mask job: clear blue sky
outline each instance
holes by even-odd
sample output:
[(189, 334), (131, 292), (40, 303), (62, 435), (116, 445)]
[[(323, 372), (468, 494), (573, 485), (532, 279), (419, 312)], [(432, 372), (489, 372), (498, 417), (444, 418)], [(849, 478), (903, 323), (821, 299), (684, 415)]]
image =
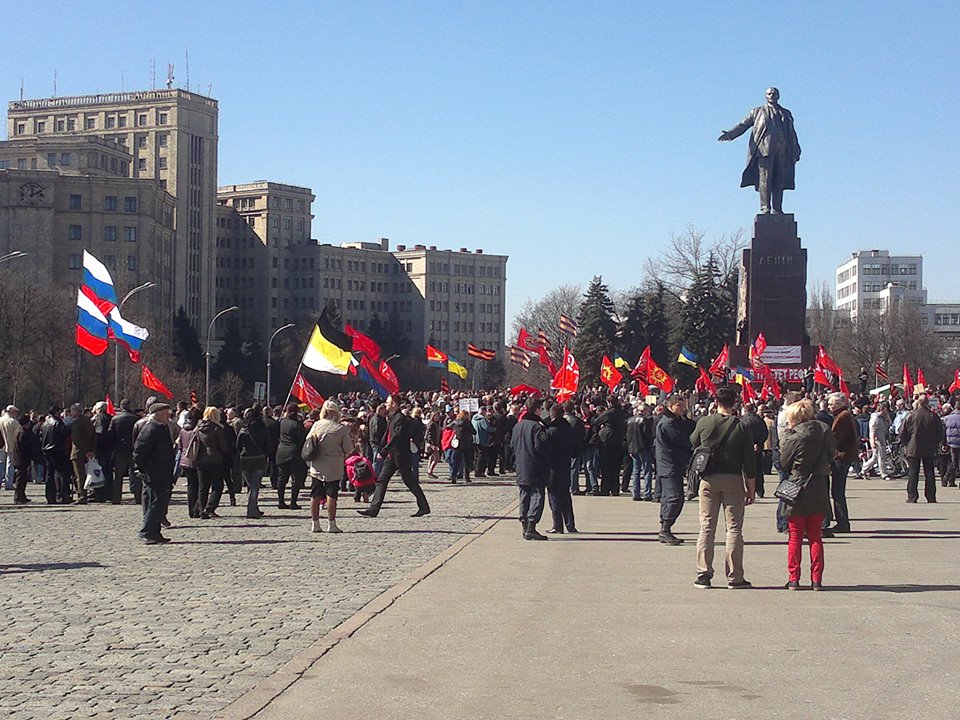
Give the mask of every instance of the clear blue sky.
[(0, 47), (0, 88), (4, 99), (17, 99), (22, 75), (26, 98), (51, 96), (55, 70), (60, 95), (150, 87), (150, 58), (156, 58), (158, 87), (169, 61), (176, 65), (176, 85), (186, 84), (185, 51), (189, 51), (191, 88), (220, 100), (220, 183), (266, 179), (310, 186), (316, 194), (314, 237), (331, 243), (388, 237), (395, 243), (466, 247), (510, 255), (507, 315), (558, 283), (585, 282), (599, 273), (616, 289), (639, 282), (643, 260), (689, 223), (713, 236), (749, 227), (759, 204), (754, 190), (737, 188), (746, 153), (746, 137), (722, 146), (715, 138), (763, 101), (764, 87), (776, 84), (795, 118), (804, 156), (797, 170), (798, 191), (786, 194), (785, 209), (794, 213), (810, 257), (809, 281), (833, 281), (833, 268), (856, 248), (888, 248), (899, 253), (924, 253), (931, 300), (960, 301), (955, 284), (960, 154), (960, 6), (955, 2), (840, 3), (446, 2), (199, 3), (195, 2), (4, 4), (4, 41)]

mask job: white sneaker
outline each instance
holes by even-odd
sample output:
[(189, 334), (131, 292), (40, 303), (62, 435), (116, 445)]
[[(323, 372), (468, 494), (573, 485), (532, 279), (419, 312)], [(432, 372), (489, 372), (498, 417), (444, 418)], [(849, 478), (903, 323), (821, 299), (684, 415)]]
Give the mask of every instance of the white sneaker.
[(320, 520), (313, 520), (311, 523), (311, 532), (315, 533), (319, 533), (323, 532)]
[(344, 532), (337, 525), (335, 520), (329, 520), (328, 523), (328, 527), (327, 532), (335, 534)]

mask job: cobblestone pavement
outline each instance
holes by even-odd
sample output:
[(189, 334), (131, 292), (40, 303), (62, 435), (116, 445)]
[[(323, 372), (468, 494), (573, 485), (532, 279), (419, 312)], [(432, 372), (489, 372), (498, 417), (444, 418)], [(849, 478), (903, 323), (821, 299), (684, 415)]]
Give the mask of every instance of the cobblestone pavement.
[(512, 477), (452, 485), (436, 481), (423, 485), (434, 511), (427, 518), (411, 519), (416, 504), (396, 477), (379, 519), (357, 517), (352, 497), (341, 497), (341, 536), (309, 533), (309, 511), (278, 510), (269, 487), (261, 495), (262, 520), (243, 518), (245, 495), (238, 496), (238, 507), (221, 507), (222, 520), (188, 519), (183, 480), (176, 489), (169, 516), (175, 526), (164, 533), (175, 541), (165, 546), (144, 546), (136, 541), (140, 512), (127, 499), (124, 505), (46, 506), (40, 484), (27, 487), (34, 501), (26, 507), (12, 506), (12, 491), (0, 492), (0, 717), (10, 720), (28, 719), (210, 717), (410, 572), (494, 515), (516, 496)]

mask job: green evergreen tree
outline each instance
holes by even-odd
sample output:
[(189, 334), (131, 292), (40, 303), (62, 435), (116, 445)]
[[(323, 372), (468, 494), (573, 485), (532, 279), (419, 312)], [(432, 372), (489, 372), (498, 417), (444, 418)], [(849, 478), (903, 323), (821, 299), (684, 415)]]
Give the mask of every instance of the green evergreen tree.
[(603, 355), (612, 355), (617, 328), (614, 318), (615, 307), (609, 296), (609, 289), (602, 281), (602, 276), (594, 276), (585, 294), (578, 313), (578, 334), (573, 348), (580, 368), (581, 386), (594, 385), (599, 381), (599, 370)]
[(327, 318), (334, 327), (341, 330), (343, 326), (342, 316), (340, 310), (339, 305), (335, 299), (329, 298), (325, 301), (324, 307), (327, 312)]
[(644, 304), (647, 320), (647, 342), (650, 346), (653, 359), (662, 366), (666, 367), (676, 356), (671, 357), (670, 349), (672, 345), (671, 336), (671, 326), (666, 290), (663, 284), (657, 283), (653, 291), (646, 294), (644, 298)]
[(648, 320), (644, 295), (639, 292), (629, 298), (618, 332), (618, 349), (626, 361), (632, 365), (636, 363), (641, 353), (648, 343)]
[[(726, 288), (721, 284), (719, 271), (712, 254), (707, 262), (697, 274), (692, 285), (686, 292), (681, 313), (681, 326), (680, 341), (690, 350), (696, 354), (701, 365), (708, 364), (719, 351), (727, 340), (727, 327), (729, 319), (729, 304)], [(692, 368), (678, 364), (676, 368), (681, 377), (689, 380), (698, 373)]]
[(204, 351), (196, 330), (189, 320), (184, 308), (180, 306), (173, 320), (172, 329), (172, 351), (176, 361), (176, 369), (181, 372), (198, 372), (204, 368)]

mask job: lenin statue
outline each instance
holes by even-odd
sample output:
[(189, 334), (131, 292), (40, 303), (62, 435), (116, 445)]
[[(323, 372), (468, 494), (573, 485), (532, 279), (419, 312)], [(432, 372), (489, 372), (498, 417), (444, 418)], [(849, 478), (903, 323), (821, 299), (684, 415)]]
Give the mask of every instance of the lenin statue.
[(791, 112), (779, 105), (779, 91), (774, 87), (769, 87), (765, 93), (767, 104), (753, 109), (742, 122), (719, 136), (718, 141), (732, 141), (747, 131), (752, 130), (749, 141), (747, 165), (742, 176), (741, 187), (752, 186), (760, 193), (761, 214), (782, 213), (783, 190), (795, 188), (795, 164), (799, 161), (801, 152)]

